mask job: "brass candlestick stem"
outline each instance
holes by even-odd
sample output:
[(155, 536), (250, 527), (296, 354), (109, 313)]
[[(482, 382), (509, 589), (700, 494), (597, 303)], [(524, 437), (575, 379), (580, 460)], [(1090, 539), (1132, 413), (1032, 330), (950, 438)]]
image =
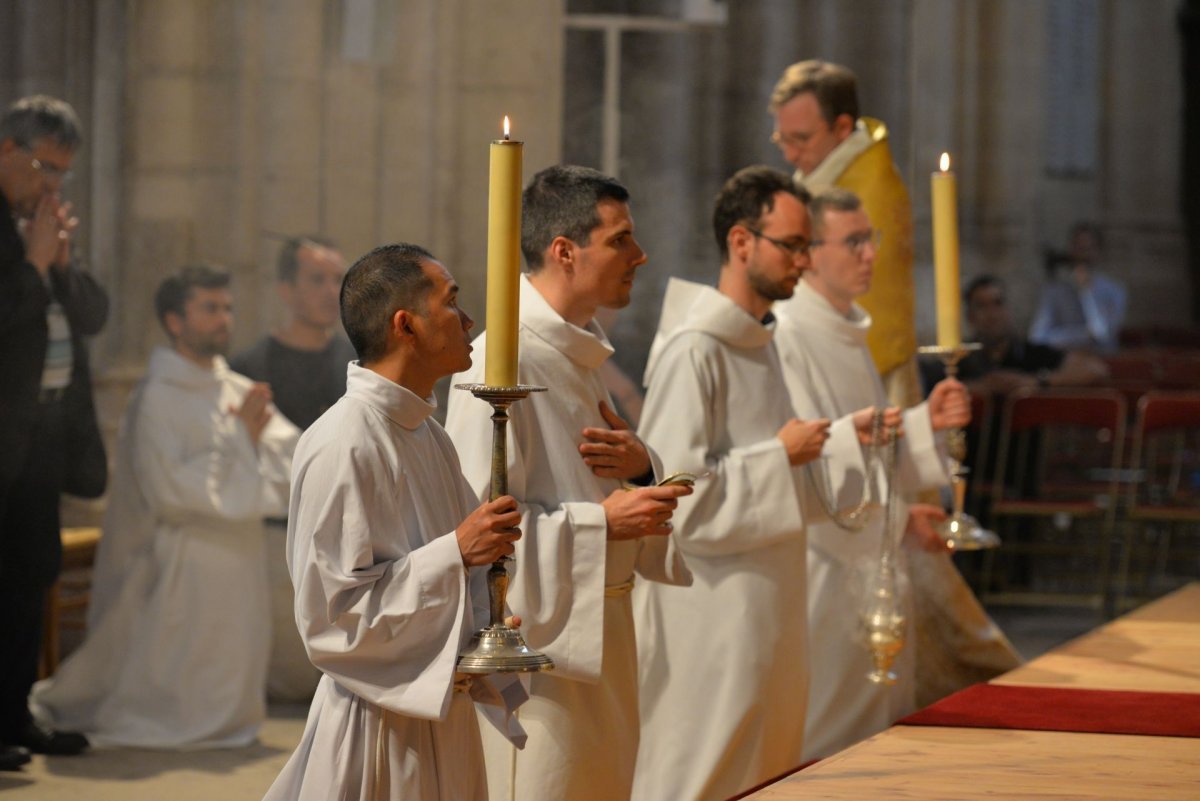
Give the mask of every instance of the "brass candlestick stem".
[[(954, 500), (954, 510), (950, 517), (938, 527), (950, 550), (977, 550), (994, 548), (1000, 546), (1000, 539), (996, 534), (982, 527), (975, 518), (964, 512), (966, 484), (965, 478), (969, 471), (962, 463), (966, 455), (966, 436), (963, 428), (954, 428), (947, 433), (948, 452), (951, 459), (951, 483)], [(957, 346), (923, 346), (917, 349), (921, 355), (934, 355), (942, 361), (947, 377), (956, 378), (958, 371), (958, 363), (967, 355), (982, 348), (981, 343), (965, 343)]]
[[(492, 564), (487, 575), (490, 609), (490, 623), (475, 633), (458, 658), (457, 669), (461, 672), (475, 674), (506, 672), (537, 672), (553, 669), (553, 663), (550, 658), (530, 648), (517, 628), (508, 625), (503, 621), (509, 579), (505, 564), (512, 557), (504, 557)], [(493, 437), (490, 500), (508, 495), (507, 440), (508, 409), (514, 402), (526, 398), (532, 392), (545, 391), (545, 387), (522, 385), (507, 387), (496, 387), (479, 384), (459, 384), (456, 389), (469, 391), (476, 397), (492, 405)]]

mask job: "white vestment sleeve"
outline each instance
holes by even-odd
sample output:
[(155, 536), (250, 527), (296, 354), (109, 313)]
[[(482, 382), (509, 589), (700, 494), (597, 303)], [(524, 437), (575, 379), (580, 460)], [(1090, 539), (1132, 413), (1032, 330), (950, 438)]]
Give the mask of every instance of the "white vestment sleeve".
[[(824, 499), (833, 508), (842, 512), (855, 508), (862, 499), (865, 486), (866, 464), (852, 417), (848, 415), (832, 422), (829, 437), (822, 449), (820, 457), (804, 466), (807, 475), (803, 485), (802, 503), (809, 525), (828, 520), (824, 504), (815, 494), (819, 491)], [(872, 486), (869, 491), (874, 493), (873, 498), (881, 497), (879, 487)]]
[(684, 554), (712, 556), (750, 551), (795, 538), (805, 525), (797, 492), (797, 475), (789, 463), (783, 442), (774, 437), (746, 446), (723, 449), (717, 438), (720, 411), (713, 408), (714, 393), (703, 355), (678, 339), (662, 352), (648, 391), (639, 432), (658, 452), (669, 470), (709, 475), (697, 481), (694, 494), (681, 500), (673, 518), (673, 537)]
[(912, 492), (946, 485), (950, 479), (946, 456), (941, 440), (932, 429), (928, 405), (926, 401), (903, 412), (903, 426), (904, 436), (900, 438), (897, 451), (897, 489), (902, 492)]
[[(405, 552), (406, 545), (423, 541), (422, 532), (405, 531), (404, 519), (393, 519), (388, 530), (380, 530), (378, 514), (364, 505), (382, 493), (409, 498), (408, 478), (401, 473), (397, 485), (380, 486), (380, 476), (360, 472), (349, 450), (327, 450), (319, 460), (299, 466), (289, 524), (289, 566), (296, 586), (296, 620), (312, 663), (351, 692), (377, 705), (415, 718), (444, 719), (449, 705), (456, 659), (467, 620), (467, 580), (455, 532), (428, 535), (428, 542)], [(448, 498), (458, 488), (446, 487)]]
[(157, 515), (167, 520), (196, 515), (241, 520), (261, 517), (262, 493), (257, 453), (243, 425), (236, 420), (224, 420), (213, 426), (209, 447), (190, 451), (176, 409), (167, 408), (159, 394), (147, 391), (132, 430), (134, 470), (147, 502)]

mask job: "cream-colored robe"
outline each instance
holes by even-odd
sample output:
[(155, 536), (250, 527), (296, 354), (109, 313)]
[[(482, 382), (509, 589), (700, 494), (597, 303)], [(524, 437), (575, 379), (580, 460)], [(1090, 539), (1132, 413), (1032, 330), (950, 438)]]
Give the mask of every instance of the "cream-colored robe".
[[(288, 563), (296, 593), (296, 621), (311, 660), (322, 672), (301, 742), (265, 797), (265, 801), (487, 799), (478, 722), (470, 700), (483, 701), (499, 726), (511, 723), (506, 712), (525, 695), (512, 677), (476, 678), (469, 688), (454, 689), (456, 655), (487, 616), (486, 567), (464, 570), (455, 529), (478, 504), (463, 478), (451, 441), (431, 416), (435, 406), (378, 374), (350, 363), (346, 394), (305, 432), (297, 449), (289, 514)], [(519, 726), (508, 730), (520, 742)]]
[[(519, 382), (549, 388), (511, 406), (508, 428), (509, 492), (521, 502), (523, 537), (517, 542), (507, 603), (519, 617), (527, 643), (554, 659), (555, 670), (530, 676), (530, 698), (518, 715), (530, 738), (522, 752), (484, 730), (490, 797), (507, 801), (611, 801), (628, 797), (638, 742), (636, 649), (629, 591), (635, 572), (655, 581), (687, 582), (687, 571), (665, 537), (609, 542), (603, 500), (622, 483), (595, 475), (578, 452), (584, 427), (608, 427), (598, 410), (601, 400), (613, 405), (598, 370), (614, 351), (595, 320), (585, 330), (564, 321), (523, 275), (520, 289)], [(490, 406), (466, 392), (451, 389), (446, 427), (461, 455), (465, 475), (481, 498), (490, 491), (492, 430)], [(483, 367), (480, 359), (470, 371), (454, 377), (454, 383), (482, 383)], [(475, 353), (485, 352), (486, 332), (475, 341)]]
[(282, 514), (286, 506), (291, 455), (300, 432), (280, 414), (274, 414), (255, 446), (230, 407), (240, 405), (252, 381), (232, 371), (219, 356), (210, 370), (201, 368), (167, 347), (152, 352), (145, 378), (134, 393), (124, 417), (93, 581), (87, 638), (51, 678), (36, 685), (30, 702), (36, 716), (48, 725), (86, 733), (95, 744), (164, 748), (241, 746), (252, 742), (265, 715), (265, 686), (270, 629), (262, 516)]
[[(647, 583), (635, 589), (635, 613), (638, 630), (642, 733), (633, 797), (639, 801), (720, 801), (800, 765), (808, 681), (809, 644), (805, 613), (805, 524), (812, 508), (805, 499), (805, 468), (792, 467), (776, 432), (794, 415), (772, 340), (772, 332), (714, 288), (672, 278), (646, 374), (648, 391), (639, 433), (660, 453), (666, 468), (708, 475), (697, 481), (694, 495), (680, 500), (672, 537), (695, 577), (687, 589)], [(861, 452), (852, 426), (844, 422), (834, 427), (827, 449), (862, 473)]]
[[(894, 666), (899, 681), (891, 687), (867, 682), (872, 663), (859, 626), (867, 583), (878, 564), (882, 542), (887, 481), (880, 468), (872, 478), (870, 493), (874, 500), (865, 529), (849, 533), (829, 520), (810, 524), (808, 542), (808, 615), (811, 637), (822, 646), (812, 651), (805, 748), (805, 760), (827, 756), (883, 729), (915, 709), (915, 638), (905, 550), (899, 546), (907, 518), (906, 496), (921, 488), (944, 485), (950, 479), (931, 427), (926, 403), (903, 412), (903, 437), (898, 441), (896, 503), (891, 533), (901, 569), (901, 591), (908, 621), (905, 646)], [(790, 394), (798, 416), (840, 418), (867, 407), (889, 405), (865, 340), (872, 320), (862, 307), (854, 306), (847, 318), (802, 280), (792, 298), (774, 305), (779, 320), (776, 341)], [(861, 497), (861, 485), (852, 500)]]

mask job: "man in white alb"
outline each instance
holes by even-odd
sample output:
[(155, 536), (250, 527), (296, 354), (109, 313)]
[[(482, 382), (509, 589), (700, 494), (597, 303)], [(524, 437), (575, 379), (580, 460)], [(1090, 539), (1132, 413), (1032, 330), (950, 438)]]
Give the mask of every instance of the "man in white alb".
[[(810, 636), (822, 646), (812, 652), (804, 759), (821, 758), (879, 731), (915, 708), (915, 644), (912, 607), (906, 582), (901, 591), (908, 618), (908, 633), (896, 667), (898, 682), (891, 686), (869, 683), (871, 657), (859, 628), (867, 582), (880, 557), (888, 484), (881, 450), (870, 468), (871, 479), (842, 503), (868, 500), (862, 523), (850, 527), (850, 519), (813, 522), (808, 530), (808, 611)], [(887, 395), (866, 343), (872, 318), (853, 300), (870, 289), (878, 236), (858, 198), (847, 190), (835, 188), (818, 193), (809, 206), (812, 222), (811, 265), (791, 298), (775, 304), (779, 322), (775, 339), (796, 413), (840, 418), (866, 406), (886, 407)], [(950, 477), (935, 432), (969, 422), (969, 397), (960, 382), (946, 379), (934, 387), (927, 402), (905, 410), (896, 455), (894, 538), (908, 547), (897, 549), (903, 566), (905, 551), (923, 548), (946, 554), (946, 547), (931, 525), (945, 517), (940, 507), (906, 503), (917, 490), (945, 485)]]
[[(555, 166), (537, 173), (523, 193), (522, 249), (530, 270), (520, 284), (519, 383), (549, 387), (512, 406), (508, 430), (509, 487), (521, 500), (523, 538), (517, 543), (508, 602), (524, 622), (526, 641), (555, 660), (555, 670), (530, 676), (530, 700), (519, 713), (530, 740), (522, 753), (485, 731), (485, 749), (491, 798), (507, 801), (612, 801), (629, 797), (638, 742), (636, 649), (630, 595), (636, 573), (650, 580), (686, 583), (690, 577), (667, 537), (676, 499), (691, 492), (686, 486), (629, 486), (654, 483), (662, 471), (652, 453), (615, 413), (599, 369), (614, 351), (594, 317), (597, 309), (627, 306), (636, 271), (647, 259), (635, 238), (628, 193), (617, 181), (587, 167)], [(466, 475), (479, 496), (488, 493), (491, 451), (490, 406), (464, 392), (451, 391), (446, 428), (460, 452)], [(453, 379), (475, 384), (483, 380), (481, 365)]]
[(835, 463), (862, 473), (861, 451), (855, 421), (799, 420), (794, 416), (773, 342), (772, 302), (790, 296), (808, 262), (809, 221), (804, 201), (788, 175), (765, 167), (749, 167), (729, 178), (717, 198), (712, 224), (722, 260), (717, 288), (671, 279), (646, 373), (648, 391), (639, 432), (671, 468), (698, 474), (694, 496), (680, 503), (673, 539), (695, 577), (691, 588), (647, 584), (635, 589), (642, 731), (633, 797), (639, 801), (721, 801), (800, 765), (809, 655), (805, 613), (805, 527), (814, 505), (807, 497), (806, 464), (825, 451)]
[(37, 685), (32, 696), (33, 713), (47, 723), (79, 729), (99, 744), (160, 748), (243, 746), (253, 742), (266, 713), (265, 688), (270, 638), (264, 516), (281, 515), (286, 507), (291, 456), (300, 432), (272, 407), (269, 388), (231, 371), (225, 361), (233, 323), (229, 273), (198, 264), (164, 280), (154, 297), (158, 317), (172, 344), (153, 351), (144, 379), (133, 394), (123, 421), (95, 570), (88, 619), (88, 637), (51, 679)]
[(311, 661), (323, 671), (300, 744), (265, 797), (265, 801), (305, 801), (398, 799), (432, 801), (487, 798), (474, 700), (487, 705), (490, 717), (519, 742), (523, 737), (507, 713), (525, 694), (512, 676), (481, 678), (455, 673), (457, 653), (489, 615), (484, 566), (509, 553), (519, 535), (516, 503), (509, 495), (479, 505), (464, 480), (451, 442), (434, 418), (433, 383), (471, 363), (468, 332), (473, 322), (457, 305), (458, 286), (444, 266), (419, 245), (393, 244), (371, 250), (347, 272), (340, 295), (342, 322), (360, 359), (348, 366), (346, 394), (306, 431), (297, 447), (288, 520), (288, 562), (296, 592), (296, 620)]

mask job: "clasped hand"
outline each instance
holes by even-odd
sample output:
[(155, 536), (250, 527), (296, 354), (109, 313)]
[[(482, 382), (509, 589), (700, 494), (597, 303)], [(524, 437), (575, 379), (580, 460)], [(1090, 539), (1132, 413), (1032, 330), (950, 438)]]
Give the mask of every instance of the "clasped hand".
[(595, 475), (606, 478), (633, 479), (648, 474), (652, 468), (649, 454), (643, 443), (629, 428), (628, 424), (610, 408), (606, 402), (600, 401), (599, 411), (610, 428), (588, 427), (583, 429), (582, 434), (586, 441), (579, 446), (579, 451), (584, 461), (592, 470)]

